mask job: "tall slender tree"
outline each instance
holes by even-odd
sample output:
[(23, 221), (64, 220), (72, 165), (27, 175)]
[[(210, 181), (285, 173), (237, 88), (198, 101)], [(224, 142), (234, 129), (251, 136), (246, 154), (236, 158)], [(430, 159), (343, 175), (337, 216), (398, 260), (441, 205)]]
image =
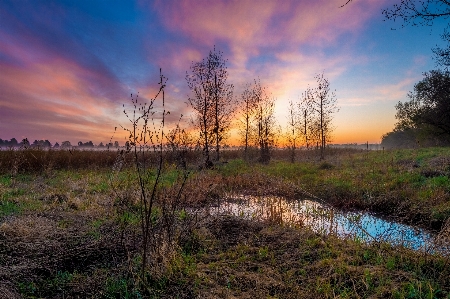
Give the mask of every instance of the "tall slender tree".
[(308, 98), (308, 104), (310, 112), (312, 115), (312, 120), (310, 123), (310, 128), (311, 134), (318, 144), (320, 149), (320, 158), (324, 160), (324, 151), (327, 143), (331, 141), (333, 126), (332, 122), (334, 114), (338, 112), (337, 99), (334, 91), (330, 91), (330, 84), (328, 79), (324, 77), (323, 73), (315, 76), (317, 87), (313, 88), (308, 88), (307, 92)]
[(255, 85), (250, 84), (246, 84), (245, 88), (241, 95), (240, 103), (239, 103), (241, 110), (241, 116), (239, 129), (239, 133), (241, 137), (241, 141), (244, 145), (244, 155), (245, 159), (248, 159), (248, 150), (250, 142), (252, 138), (252, 127), (254, 115), (255, 114), (257, 98), (255, 96), (255, 89), (257, 81), (255, 79)]
[(276, 125), (276, 120), (274, 116), (275, 100), (268, 95), (265, 88), (264, 89), (259, 81), (255, 82), (255, 86), (253, 90), (256, 105), (255, 110), (255, 135), (256, 143), (260, 150), (260, 156), (259, 161), (263, 163), (268, 163), (270, 160), (270, 148), (274, 145), (275, 141)]
[(215, 141), (216, 161), (219, 161), (220, 156), (219, 154), (221, 142), (226, 138), (226, 135), (230, 127), (231, 120), (236, 102), (233, 96), (234, 85), (227, 83), (228, 75), (226, 64), (226, 60), (224, 60), (222, 56), (223, 53), (214, 49), (214, 51), (210, 53), (208, 59), (211, 60), (214, 73), (214, 83), (212, 87), (213, 101), (213, 106), (214, 124), (213, 133)]
[(309, 86), (307, 90), (308, 91), (305, 91), (301, 97), (299, 102), (297, 103), (297, 107), (299, 116), (300, 134), (303, 138), (306, 149), (309, 149), (310, 141), (310, 132), (309, 128), (310, 124), (311, 114), (309, 110), (309, 101), (308, 103), (309, 97)]
[(215, 144), (216, 156), (216, 160), (220, 159), (219, 152), (221, 143), (225, 138), (230, 126), (233, 108), (233, 85), (227, 83), (228, 73), (226, 63), (222, 56), (222, 52), (218, 51), (217, 52), (215, 46), (213, 51), (210, 51), (208, 57), (199, 62), (193, 62), (190, 69), (190, 73), (186, 73), (186, 79), (193, 96), (188, 99), (190, 105), (196, 113), (194, 121), (200, 133), (200, 143), (203, 148), (204, 160), (205, 167), (209, 167), (213, 164), (210, 159), (210, 146)]
[(296, 108), (295, 103), (291, 100), (290, 99), (288, 106), (288, 131), (286, 135), (290, 151), (290, 159), (292, 163), (295, 162), (295, 153), (300, 130), (299, 129), (300, 120), (299, 117), (299, 112)]

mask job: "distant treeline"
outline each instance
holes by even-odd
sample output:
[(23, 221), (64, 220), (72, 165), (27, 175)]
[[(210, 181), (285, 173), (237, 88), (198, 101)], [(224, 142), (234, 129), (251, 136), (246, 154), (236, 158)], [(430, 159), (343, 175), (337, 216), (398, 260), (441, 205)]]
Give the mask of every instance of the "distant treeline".
[[(16, 138), (12, 138), (9, 140), (4, 140), (0, 138), (0, 147), (7, 148), (44, 148), (93, 148), (117, 148), (121, 146), (118, 141), (103, 144), (101, 141), (97, 146), (91, 141), (85, 142), (79, 141), (76, 145), (72, 145), (70, 141), (64, 141), (60, 143), (56, 142), (53, 144), (48, 140), (36, 140), (32, 143), (29, 142), (27, 138), (24, 139), (19, 143)], [(331, 148), (350, 149), (360, 149), (379, 150), (383, 148), (383, 144), (373, 143), (364, 143), (360, 144), (356, 143), (347, 143), (345, 144), (330, 144), (327, 146)], [(231, 146), (227, 144), (223, 146), (223, 150), (243, 150), (245, 146)], [(297, 150), (310, 150), (315, 149), (315, 147), (298, 147)], [(284, 147), (277, 147), (281, 149)]]
[(56, 142), (53, 144), (48, 140), (35, 140), (31, 144), (27, 138), (22, 139), (19, 143), (16, 138), (12, 138), (9, 140), (4, 140), (0, 138), (0, 147), (9, 148), (21, 148), (19, 147), (26, 148), (71, 148), (75, 147), (82, 148), (95, 148), (118, 147), (120, 146), (118, 141), (108, 143), (104, 144), (101, 141), (97, 146), (91, 141), (85, 142), (79, 141), (76, 145), (72, 145), (70, 141), (64, 141), (60, 143)]

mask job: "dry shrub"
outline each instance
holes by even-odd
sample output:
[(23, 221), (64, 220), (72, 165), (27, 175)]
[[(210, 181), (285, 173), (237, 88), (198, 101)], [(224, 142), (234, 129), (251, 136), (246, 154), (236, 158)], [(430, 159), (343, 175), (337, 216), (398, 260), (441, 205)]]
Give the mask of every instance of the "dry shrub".
[(209, 172), (199, 172), (190, 176), (187, 182), (183, 192), (183, 200), (186, 205), (191, 206), (198, 206), (203, 205), (209, 203), (213, 203), (223, 198), (224, 194), (224, 187), (223, 178), (219, 175)]
[(79, 210), (82, 209), (83, 205), (83, 203), (81, 199), (77, 197), (73, 198), (70, 198), (67, 202), (67, 206), (71, 209), (75, 210)]
[(318, 169), (325, 170), (329, 170), (334, 168), (336, 167), (332, 164), (328, 162), (322, 162), (318, 167)]
[(289, 199), (295, 199), (301, 191), (292, 183), (284, 179), (267, 175), (259, 172), (239, 174), (235, 176), (223, 176), (214, 172), (199, 172), (190, 176), (183, 192), (183, 203), (190, 207), (199, 206), (203, 206), (207, 204), (216, 204), (223, 200), (230, 194), (259, 195), (266, 195), (283, 196)]
[[(334, 160), (340, 159), (345, 156), (351, 155), (359, 153), (364, 152), (364, 150), (352, 148), (336, 148), (328, 147), (324, 149), (327, 160), (336, 161)], [(314, 147), (308, 149), (302, 148), (295, 151), (296, 162), (319, 161), (320, 155), (320, 151)], [(291, 161), (292, 155), (292, 150), (287, 148), (274, 148), (271, 152), (271, 157), (275, 160)]]
[[(124, 155), (124, 149), (113, 150), (59, 149), (58, 150), (50, 149), (46, 150), (42, 149), (11, 149), (9, 150), (0, 150), (0, 174), (5, 174), (16, 175), (20, 173), (26, 173), (30, 174), (35, 173), (49, 175), (55, 170), (77, 170), (84, 169), (95, 170), (109, 168), (117, 168), (118, 156), (126, 159), (120, 162), (124, 167), (128, 167), (134, 164), (130, 161), (134, 158), (130, 155)], [(184, 156), (187, 163), (192, 165), (197, 163), (201, 155), (201, 151), (191, 150), (187, 150)], [(151, 151), (140, 154), (138, 162), (146, 161), (146, 163), (155, 163), (158, 159), (159, 153)], [(164, 157), (164, 159), (167, 164), (177, 165), (177, 156), (174, 152), (166, 151)], [(227, 159), (237, 156), (229, 153)]]
[(38, 199), (40, 199), (40, 200), (51, 203), (57, 203), (61, 204), (62, 203), (67, 202), (68, 198), (66, 195), (57, 193), (52, 193), (54, 194), (47, 194)]
[[(27, 149), (20, 149), (0, 150), (0, 174), (37, 173), (50, 175), (53, 170), (64, 170), (94, 169), (112, 168), (116, 166), (118, 156), (124, 157), (122, 148), (109, 150), (67, 149), (41, 149), (29, 148)], [(184, 156), (185, 162), (189, 165), (198, 165), (202, 157), (202, 151), (189, 148), (185, 151)], [(343, 155), (361, 152), (360, 150), (350, 149), (340, 149), (326, 148), (327, 157), (332, 160)], [(297, 150), (296, 159), (299, 161), (304, 161), (317, 160), (318, 154), (318, 150), (302, 150)], [(221, 150), (221, 159), (225, 161), (240, 158), (244, 156), (244, 151), (240, 149)], [(271, 157), (276, 160), (281, 160), (290, 161), (291, 150), (273, 148), (271, 152)], [(150, 163), (154, 163), (158, 158), (158, 153), (150, 151), (144, 154), (139, 156), (139, 161), (145, 160)], [(169, 164), (177, 165), (178, 154), (172, 151), (166, 151), (164, 157), (165, 162)], [(256, 162), (259, 152), (257, 149), (250, 149), (250, 160)], [(127, 156), (124, 165), (130, 165), (131, 156)]]

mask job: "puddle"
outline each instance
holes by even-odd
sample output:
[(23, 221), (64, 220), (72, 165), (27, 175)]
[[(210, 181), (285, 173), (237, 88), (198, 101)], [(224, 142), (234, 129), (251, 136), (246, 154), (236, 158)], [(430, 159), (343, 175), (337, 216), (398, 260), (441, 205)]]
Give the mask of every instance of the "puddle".
[(321, 234), (333, 234), (343, 238), (352, 238), (367, 242), (382, 241), (395, 245), (403, 246), (417, 250), (421, 250), (432, 253), (437, 252), (450, 254), (450, 244), (439, 239), (437, 234), (419, 228), (390, 221), (365, 213), (342, 212), (312, 200), (306, 200), (288, 201), (281, 197), (265, 196), (246, 196), (236, 195), (229, 196), (217, 206), (210, 208), (210, 213), (222, 215), (223, 214), (238, 216), (248, 219), (261, 219), (280, 224), (300, 226), (306, 226)]

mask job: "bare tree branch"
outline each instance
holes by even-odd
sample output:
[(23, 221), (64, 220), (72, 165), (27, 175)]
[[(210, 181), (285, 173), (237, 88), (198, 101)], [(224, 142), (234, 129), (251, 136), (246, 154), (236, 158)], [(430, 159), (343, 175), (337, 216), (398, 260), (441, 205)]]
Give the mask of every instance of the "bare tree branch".
[(437, 18), (443, 18), (447, 19), (450, 15), (450, 0), (401, 0), (400, 3), (396, 4), (389, 8), (383, 10), (382, 13), (386, 20), (390, 20), (394, 21), (399, 20), (403, 21), (402, 28), (408, 25), (415, 26), (432, 26)]

